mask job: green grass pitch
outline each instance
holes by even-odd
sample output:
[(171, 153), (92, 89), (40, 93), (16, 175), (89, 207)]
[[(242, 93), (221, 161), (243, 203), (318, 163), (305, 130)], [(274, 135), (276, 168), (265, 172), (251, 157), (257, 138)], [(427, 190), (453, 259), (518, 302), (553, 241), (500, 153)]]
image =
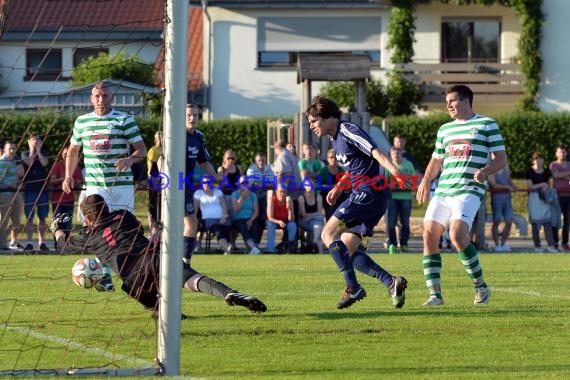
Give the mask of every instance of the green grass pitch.
[[(184, 291), (182, 310), (190, 317), (182, 323), (181, 373), (186, 376), (210, 379), (370, 379), (374, 378), (415, 379), (499, 379), (544, 378), (565, 379), (570, 377), (570, 255), (484, 254), (480, 256), (487, 281), (492, 288), (491, 303), (485, 306), (473, 306), (473, 287), (455, 254), (443, 254), (442, 287), (446, 305), (429, 309), (419, 306), (426, 298), (420, 254), (385, 255), (373, 254), (374, 259), (394, 274), (406, 276), (409, 284), (405, 307), (399, 310), (393, 309), (384, 287), (368, 276), (358, 275), (369, 296), (348, 309), (335, 310), (344, 287), (342, 278), (329, 255), (300, 255), (242, 255), (196, 255), (192, 261), (196, 269), (241, 291), (255, 294), (269, 305), (266, 313), (255, 315), (240, 307), (229, 307), (221, 299)], [(155, 325), (149, 314), (119, 291), (109, 295), (79, 288), (72, 283), (70, 269), (77, 256), (0, 256), (0, 370), (99, 366), (104, 365), (134, 368), (151, 365), (156, 354)]]

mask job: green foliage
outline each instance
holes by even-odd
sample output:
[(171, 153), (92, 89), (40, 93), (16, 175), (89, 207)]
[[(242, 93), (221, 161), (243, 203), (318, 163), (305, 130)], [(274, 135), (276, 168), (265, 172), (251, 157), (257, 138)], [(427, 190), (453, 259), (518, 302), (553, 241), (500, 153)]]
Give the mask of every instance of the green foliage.
[[(320, 92), (325, 96), (331, 99), (336, 102), (339, 107), (354, 107), (355, 103), (355, 88), (353, 82), (336, 81), (338, 82), (328, 82), (320, 88)], [(366, 92), (368, 98), (368, 85)]]
[(414, 35), (415, 30), (414, 7), (414, 0), (392, 0), (391, 16), (388, 25), (388, 34), (389, 36), (387, 48), (392, 50), (391, 57), (391, 62), (396, 64), (399, 63), (406, 63), (411, 61), (414, 55), (413, 43), (415, 42)]
[(144, 63), (136, 56), (129, 56), (121, 52), (113, 55), (102, 53), (95, 57), (90, 57), (72, 70), (72, 85), (77, 86), (97, 82), (104, 79), (111, 79), (124, 80), (150, 86), (154, 86), (154, 74), (152, 65)]
[[(412, 114), (415, 106), (419, 105), (422, 97), (420, 86), (410, 81), (405, 80), (402, 76), (391, 73), (390, 76), (391, 81), (385, 90), (381, 81), (368, 81), (366, 84), (367, 110), (371, 115), (384, 117), (395, 115), (405, 115)], [(335, 101), (340, 107), (353, 107), (355, 104), (355, 92), (353, 82), (329, 82), (321, 88), (321, 93)], [(391, 75), (396, 75), (393, 79)]]
[(404, 78), (403, 74), (398, 70), (394, 70), (388, 74), (389, 80), (387, 89), (388, 107), (388, 115), (408, 115), (413, 114), (416, 106), (420, 105), (423, 95), (419, 84)]
[[(447, 4), (465, 5), (476, 4), (487, 6), (495, 4), (514, 8), (520, 18), (521, 32), (518, 44), (521, 69), (526, 78), (523, 85), (524, 95), (518, 103), (519, 107), (524, 110), (537, 110), (536, 99), (539, 90), (542, 65), (542, 59), (540, 51), (540, 45), (542, 34), (542, 26), (545, 22), (542, 10), (542, 0), (438, 0), (442, 3)], [(413, 15), (415, 11), (414, 5), (426, 0), (392, 0), (391, 18), (388, 27), (389, 42), (387, 47), (393, 50), (391, 59), (392, 63), (406, 63), (411, 61), (414, 54), (413, 47), (415, 26)]]
[(255, 153), (267, 151), (267, 119), (245, 119), (243, 120), (216, 120), (209, 122), (200, 122), (198, 127), (205, 135), (205, 140), (215, 168), (221, 165), (224, 152), (228, 149), (235, 150), (238, 162), (244, 171), (254, 160)]

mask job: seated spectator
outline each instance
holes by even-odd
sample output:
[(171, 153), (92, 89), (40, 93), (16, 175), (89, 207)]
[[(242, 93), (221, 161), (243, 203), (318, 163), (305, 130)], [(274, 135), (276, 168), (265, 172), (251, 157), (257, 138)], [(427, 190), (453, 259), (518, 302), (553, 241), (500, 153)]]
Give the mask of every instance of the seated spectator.
[(260, 152), (255, 155), (255, 162), (248, 167), (246, 174), (249, 178), (248, 181), (257, 199), (260, 212), (259, 213), (257, 221), (257, 228), (254, 232), (253, 237), (255, 244), (259, 245), (265, 227), (267, 203), (267, 190), (272, 189), (275, 178), (274, 172), (267, 163), (267, 158), (265, 154)]
[(341, 195), (333, 205), (329, 205), (326, 199), (329, 192), (338, 182), (339, 174), (345, 172), (345, 170), (337, 161), (334, 149), (330, 149), (327, 153), (327, 163), (320, 171), (320, 193), (322, 198), (322, 202), (325, 213), (325, 219), (328, 220), (332, 216), (338, 205), (342, 203), (349, 195), (349, 191), (343, 191)]
[(297, 226), (295, 222), (295, 217), (293, 201), (291, 197), (287, 195), (287, 191), (280, 183), (275, 190), (268, 191), (267, 218), (266, 222), (267, 230), (267, 244), (266, 253), (275, 253), (275, 239), (276, 229), (279, 228), (287, 232), (288, 241), (288, 245), (287, 249), (290, 254), (296, 251), (296, 232)]
[(303, 159), (298, 161), (298, 165), (300, 172), (301, 177), (304, 179), (308, 176), (312, 181), (316, 182), (320, 174), (320, 170), (325, 166), (323, 162), (316, 158), (316, 149), (312, 144), (308, 143), (303, 143)]
[(234, 151), (230, 149), (225, 151), (224, 153), (222, 165), (217, 169), (218, 174), (220, 175), (222, 179), (220, 185), (221, 190), (226, 197), (226, 200), (229, 205), (230, 201), (230, 197), (233, 191), (238, 189), (238, 181), (243, 172), (242, 168), (237, 164), (237, 157)]
[(214, 190), (210, 182), (204, 181), (201, 189), (194, 192), (194, 213), (201, 212), (202, 218), (205, 224), (205, 228), (209, 231), (214, 232), (217, 240), (220, 246), (223, 250), (225, 254), (231, 254), (233, 247), (229, 242), (229, 238), (231, 222), (224, 196), (221, 190), (217, 189)]
[[(49, 180), (50, 186), (52, 188), (51, 195), (51, 199), (52, 209), (54, 217), (59, 214), (62, 213), (73, 215), (74, 211), (75, 197), (75, 192), (65, 193), (62, 189), (62, 184), (65, 178), (65, 163), (68, 147), (64, 147), (60, 156), (57, 161), (53, 166)], [(80, 190), (83, 185), (83, 176), (79, 167), (76, 167), (73, 173), (74, 185), (74, 190)], [(67, 228), (63, 229), (67, 238), (72, 230), (72, 223), (70, 222)]]
[(321, 237), (321, 233), (324, 225), (323, 214), (322, 199), (316, 192), (312, 183), (308, 182), (305, 182), (304, 189), (305, 190), (303, 194), (299, 196), (298, 200), (299, 214), (299, 221), (298, 221), (300, 228), (306, 231), (309, 231), (313, 242), (318, 249), (319, 253), (323, 253), (323, 243)]
[(259, 211), (259, 207), (256, 195), (249, 190), (249, 184), (245, 182), (245, 177), (241, 177), (239, 183), (240, 189), (233, 192), (231, 196), (231, 217), (232, 227), (238, 231), (242, 236), (246, 245), (249, 249), (249, 253), (256, 256), (260, 251), (253, 237), (258, 229), (257, 222)]

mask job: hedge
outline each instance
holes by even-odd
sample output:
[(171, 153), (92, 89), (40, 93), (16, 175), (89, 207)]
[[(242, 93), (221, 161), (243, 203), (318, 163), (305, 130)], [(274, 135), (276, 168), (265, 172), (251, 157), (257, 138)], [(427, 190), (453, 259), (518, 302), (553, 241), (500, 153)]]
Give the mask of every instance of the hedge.
[[(544, 153), (546, 165), (554, 160), (555, 147), (559, 144), (570, 144), (570, 113), (548, 113), (529, 111), (518, 111), (494, 116), (500, 126), (505, 142), (510, 165), (515, 177), (522, 177), (530, 164), (530, 157), (535, 150)], [(221, 165), (224, 150), (234, 149), (243, 169), (252, 163), (256, 152), (265, 152), (267, 139), (267, 119), (257, 118), (238, 120), (218, 120), (210, 122), (200, 122), (198, 128), (204, 132), (214, 166)], [(25, 137), (33, 130), (48, 136), (44, 143), (53, 155), (60, 152), (62, 146), (68, 143), (75, 115), (67, 114), (39, 114), (0, 114), (0, 137), (10, 139), (19, 144), (18, 151), (27, 150), (27, 141)], [(410, 116), (393, 117), (389, 119), (390, 135), (403, 134), (407, 139), (407, 146), (421, 166), (425, 169), (432, 152), (438, 127), (442, 124), (450, 120), (448, 114), (437, 114), (428, 117)], [(137, 119), (147, 147), (152, 146), (154, 133), (160, 126), (160, 119)]]

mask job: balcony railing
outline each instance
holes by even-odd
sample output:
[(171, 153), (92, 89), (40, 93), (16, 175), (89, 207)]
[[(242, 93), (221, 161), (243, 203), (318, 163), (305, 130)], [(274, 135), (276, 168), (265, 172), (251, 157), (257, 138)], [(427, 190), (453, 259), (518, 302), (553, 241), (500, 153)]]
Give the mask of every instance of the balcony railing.
[(424, 94), (423, 103), (440, 102), (445, 99), (445, 89), (456, 84), (465, 84), (471, 88), (478, 103), (515, 103), (523, 93), (523, 84), (525, 77), (521, 72), (518, 64), (476, 63), (450, 63), (430, 64), (408, 63), (399, 66), (406, 78), (421, 84)]

